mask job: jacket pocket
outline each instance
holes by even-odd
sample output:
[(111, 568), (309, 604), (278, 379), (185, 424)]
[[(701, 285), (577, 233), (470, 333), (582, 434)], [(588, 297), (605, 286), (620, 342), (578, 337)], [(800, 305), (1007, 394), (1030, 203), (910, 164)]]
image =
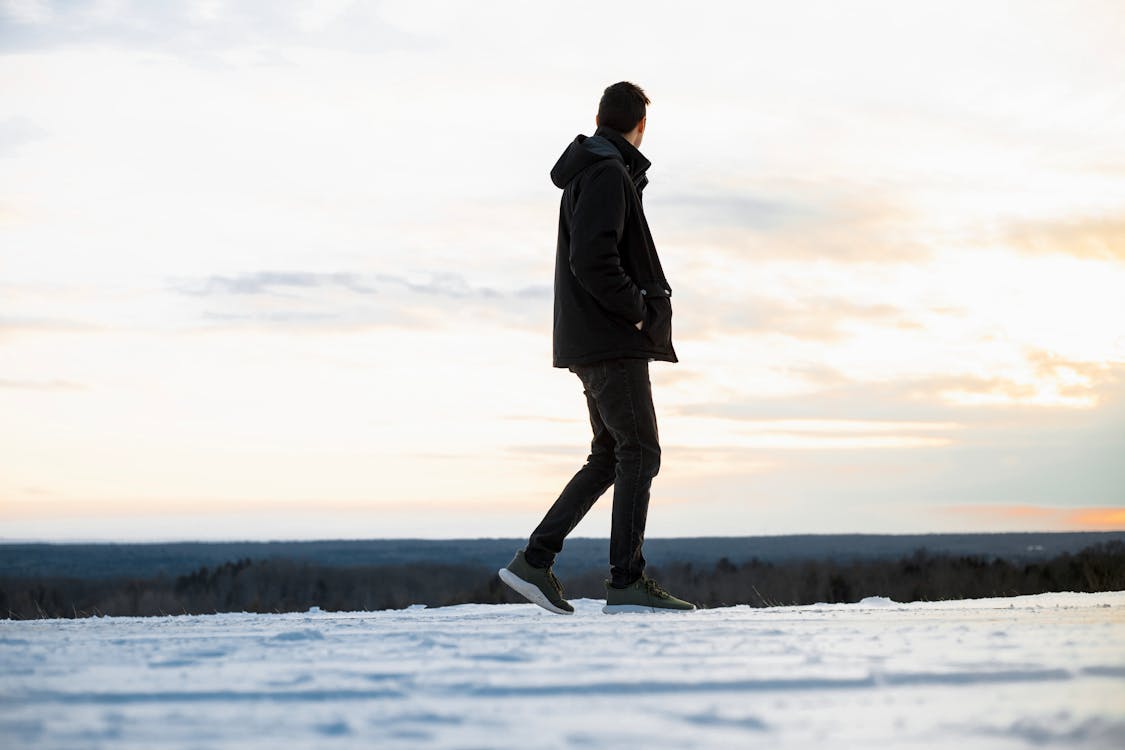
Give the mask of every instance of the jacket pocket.
[(641, 332), (647, 336), (653, 343), (662, 348), (671, 347), (671, 325), (672, 321), (671, 290), (669, 286), (659, 281), (643, 281), (637, 282), (645, 299), (646, 308), (644, 322)]

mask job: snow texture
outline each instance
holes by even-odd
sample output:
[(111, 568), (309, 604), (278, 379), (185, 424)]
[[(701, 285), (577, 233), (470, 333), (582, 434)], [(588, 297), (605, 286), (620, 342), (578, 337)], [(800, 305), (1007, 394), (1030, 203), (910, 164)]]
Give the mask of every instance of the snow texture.
[(736, 607), (671, 614), (603, 615), (600, 600), (577, 600), (574, 616), (554, 616), (532, 605), (471, 605), (362, 613), (234, 614), (148, 618), (0, 621), (0, 733), (5, 748), (542, 748), (918, 748), (1125, 748), (1125, 592), (1094, 594), (1050, 594), (1002, 599), (900, 604), (878, 596), (855, 604), (759, 609)]

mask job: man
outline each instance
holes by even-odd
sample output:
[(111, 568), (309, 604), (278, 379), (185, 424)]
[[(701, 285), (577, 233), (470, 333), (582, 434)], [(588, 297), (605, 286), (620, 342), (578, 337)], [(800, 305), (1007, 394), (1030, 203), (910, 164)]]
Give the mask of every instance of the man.
[(577, 135), (551, 170), (552, 182), (562, 190), (554, 286), (553, 365), (576, 373), (583, 385), (593, 436), (590, 455), (531, 535), (528, 543), (498, 575), (503, 581), (530, 601), (560, 615), (573, 612), (551, 567), (567, 536), (609, 486), (614, 486), (610, 549), (611, 579), (606, 581), (606, 612), (692, 610), (695, 605), (673, 597), (645, 576), (642, 550), (651, 483), (660, 466), (660, 448), (648, 370), (649, 361), (678, 362), (671, 340), (671, 294), (644, 215), (641, 198), (650, 164), (639, 150), (646, 127), (649, 100), (641, 88), (627, 81), (608, 86), (600, 100), (594, 136)]

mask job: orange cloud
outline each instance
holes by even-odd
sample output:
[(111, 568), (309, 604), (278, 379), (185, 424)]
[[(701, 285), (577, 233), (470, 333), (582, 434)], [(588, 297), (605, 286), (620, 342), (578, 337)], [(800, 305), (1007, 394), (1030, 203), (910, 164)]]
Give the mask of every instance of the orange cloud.
[(1008, 238), (1019, 249), (1033, 253), (1062, 253), (1081, 258), (1108, 260), (1125, 260), (1125, 216), (1111, 215), (1098, 217), (1087, 217), (1065, 220), (1031, 222), (1020, 225), (1011, 231)]
[(1083, 528), (1107, 530), (1125, 529), (1125, 508), (1100, 508), (1096, 509), (1084, 509), (1080, 511), (1076, 511), (1071, 514), (1076, 523)]
[(944, 508), (944, 512), (972, 517), (978, 521), (990, 522), (997, 527), (1013, 528), (1017, 524), (1023, 530), (1057, 530), (1096, 531), (1125, 530), (1125, 508), (1062, 508), (1022, 505), (972, 505), (968, 506), (952, 506)]

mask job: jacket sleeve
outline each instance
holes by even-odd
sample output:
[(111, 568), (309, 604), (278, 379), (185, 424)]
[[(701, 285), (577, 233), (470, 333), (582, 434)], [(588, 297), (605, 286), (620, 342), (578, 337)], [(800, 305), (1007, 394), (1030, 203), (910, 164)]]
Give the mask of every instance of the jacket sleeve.
[(617, 169), (611, 167), (598, 170), (583, 186), (578, 196), (571, 224), (569, 255), (571, 270), (581, 285), (608, 311), (634, 323), (644, 320), (645, 304), (639, 288), (623, 269), (619, 249), (627, 208), (624, 181)]

